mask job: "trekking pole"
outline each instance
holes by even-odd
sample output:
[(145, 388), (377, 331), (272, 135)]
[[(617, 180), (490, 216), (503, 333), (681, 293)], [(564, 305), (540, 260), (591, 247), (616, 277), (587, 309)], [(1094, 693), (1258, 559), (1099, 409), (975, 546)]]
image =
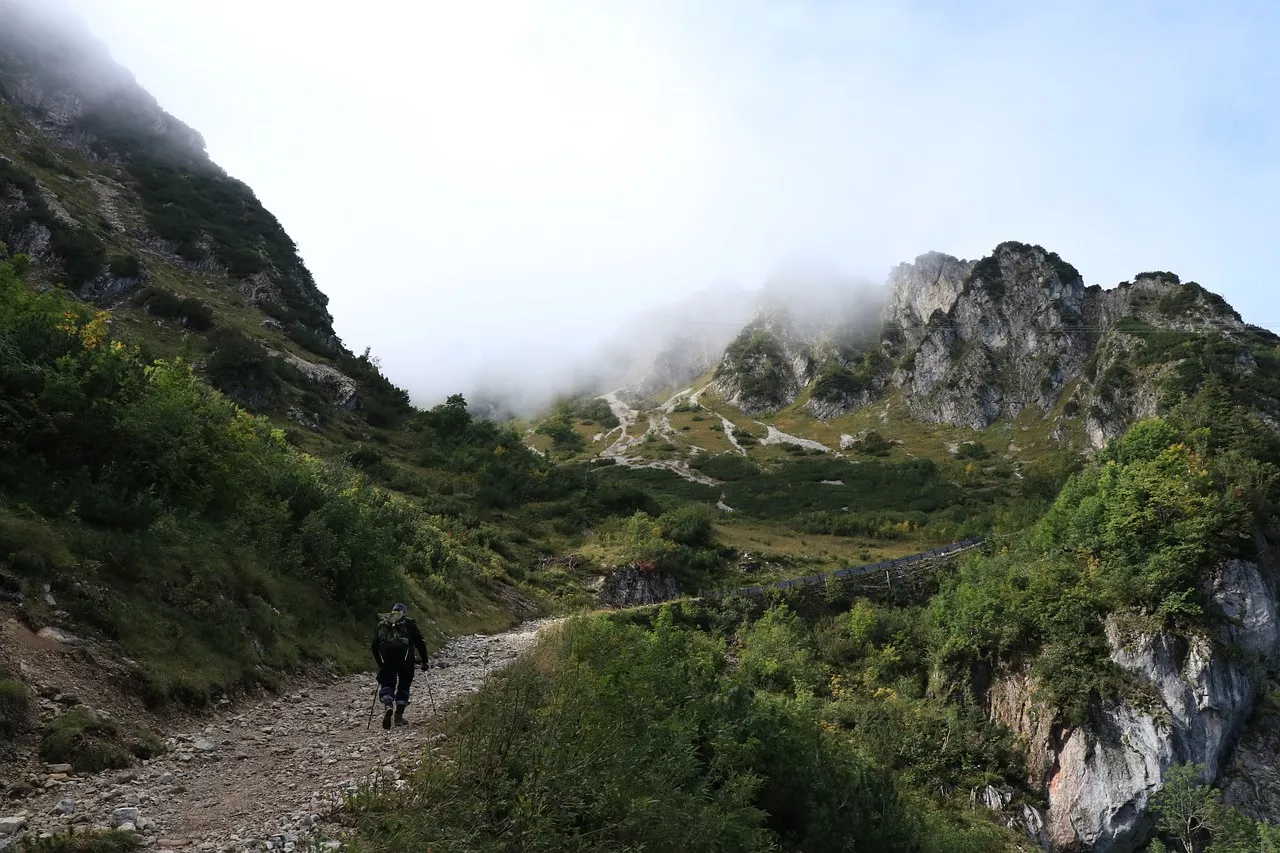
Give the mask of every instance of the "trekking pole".
[(379, 689), (375, 685), (368, 719), (366, 729), (371, 728), (371, 725), (377, 703), (379, 693)]
[(436, 707), (431, 683), (429, 661), (429, 659), (423, 663), (426, 663), (427, 667), (424, 671), (424, 673), (429, 699), (431, 705), (433, 716), (436, 715)]

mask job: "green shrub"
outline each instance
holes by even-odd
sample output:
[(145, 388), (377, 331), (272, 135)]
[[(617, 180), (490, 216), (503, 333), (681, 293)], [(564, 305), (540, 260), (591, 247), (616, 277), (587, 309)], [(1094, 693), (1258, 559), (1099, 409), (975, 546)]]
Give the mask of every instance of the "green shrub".
[(237, 330), (226, 329), (217, 331), (209, 340), (215, 348), (206, 363), (205, 374), (210, 384), (227, 394), (243, 402), (273, 400), (279, 392), (281, 384), (276, 360), (270, 357), (260, 343), (249, 338)]
[(31, 703), (29, 691), (23, 683), (15, 680), (0, 678), (0, 735), (11, 738), (24, 731), (31, 725)]
[(47, 724), (39, 748), (41, 758), (48, 763), (68, 763), (78, 773), (95, 773), (108, 769), (128, 768), (133, 762), (133, 756), (128, 747), (121, 740), (117, 724), (87, 708), (75, 708), (55, 718)]
[(585, 439), (573, 429), (572, 424), (566, 416), (562, 415), (557, 416), (542, 423), (535, 430), (535, 434), (546, 435), (552, 437), (554, 450), (573, 451), (581, 450), (586, 444)]
[(879, 456), (888, 456), (892, 449), (892, 444), (875, 430), (870, 430), (855, 445), (855, 451), (862, 455)]
[(675, 509), (665, 513), (658, 519), (663, 537), (679, 544), (694, 547), (710, 547), (714, 545), (714, 526), (715, 512), (704, 504), (694, 504)]
[(559, 401), (556, 406), (557, 413), (567, 419), (588, 422), (597, 423), (609, 429), (619, 426), (619, 421), (606, 400), (599, 397), (587, 396)]
[(141, 261), (136, 255), (112, 255), (109, 261), (109, 270), (112, 275), (118, 278), (131, 279), (141, 278), (143, 274), (143, 267)]
[(736, 453), (700, 456), (690, 462), (691, 467), (717, 480), (725, 481), (742, 480), (756, 476), (761, 473), (760, 467), (746, 457)]
[(30, 834), (21, 837), (11, 849), (18, 853), (131, 853), (143, 846), (143, 837), (138, 833), (115, 830), (99, 830), (87, 829), (77, 830), (72, 826), (65, 830), (42, 837)]
[(988, 459), (992, 455), (982, 442), (976, 441), (970, 441), (960, 444), (955, 455), (957, 459), (980, 460)]
[(407, 797), (364, 798), (353, 810), (356, 831), (370, 850), (410, 849), (551, 851), (555, 850), (748, 851), (780, 850), (814, 853), (843, 850), (854, 837), (869, 850), (913, 849), (917, 826), (891, 779), (821, 727), (813, 708), (802, 701), (752, 693), (723, 668), (724, 647), (712, 638), (675, 626), (671, 609), (664, 608), (652, 631), (593, 618), (575, 621), (544, 641), (539, 650), (494, 679), (450, 721), (443, 752), (414, 779)]
[(1110, 659), (1102, 623), (1107, 614), (1119, 611), (1139, 612), (1164, 627), (1184, 631), (1203, 629), (1207, 616), (1204, 581), (1226, 557), (1252, 555), (1257, 532), (1267, 529), (1267, 517), (1280, 494), (1275, 435), (1254, 416), (1237, 407), (1211, 387), (1178, 407), (1168, 419), (1141, 421), (1099, 454), (1091, 466), (1072, 476), (1032, 533), (1012, 539), (1008, 553), (972, 558), (946, 580), (930, 611), (940, 630), (939, 661), (953, 672), (965, 671), (977, 661), (993, 664), (1017, 658), (1032, 659), (1046, 699), (1071, 723), (1082, 723), (1096, 697), (1114, 695), (1124, 683)]
[(194, 330), (203, 331), (212, 328), (214, 323), (214, 316), (211, 308), (199, 300), (189, 297), (181, 297), (175, 293), (153, 286), (148, 286), (140, 291), (135, 301), (145, 307), (148, 312), (156, 316), (177, 319), (186, 327)]

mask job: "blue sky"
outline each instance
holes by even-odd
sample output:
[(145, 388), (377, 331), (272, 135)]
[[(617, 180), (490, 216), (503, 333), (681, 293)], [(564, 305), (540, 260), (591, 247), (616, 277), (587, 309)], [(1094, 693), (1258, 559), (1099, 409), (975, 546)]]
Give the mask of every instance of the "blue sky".
[(285, 0), (71, 0), (115, 54), (166, 107), (205, 134), (212, 157), (254, 188), (290, 231), (331, 302), (340, 335), (357, 351), (370, 344), (390, 375), (423, 402), (472, 385), (478, 369), (548, 382), (632, 313), (723, 279), (754, 287), (781, 266), (820, 263), (881, 281), (891, 265), (932, 249), (977, 258), (1006, 238), (1043, 244), (1078, 266), (1087, 282), (1111, 286), (1143, 269), (1169, 269), (1224, 294), (1249, 321), (1280, 329), (1272, 271), (1280, 267), (1280, 147), (1278, 141), (1280, 3), (776, 2), (772, 0), (452, 3), (385, 0), (346, 6), (346, 17)]

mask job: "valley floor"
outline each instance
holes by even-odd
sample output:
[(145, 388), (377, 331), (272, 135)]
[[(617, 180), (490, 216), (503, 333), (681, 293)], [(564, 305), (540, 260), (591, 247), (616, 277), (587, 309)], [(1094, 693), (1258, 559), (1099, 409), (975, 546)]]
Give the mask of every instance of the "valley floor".
[(491, 672), (508, 664), (533, 644), (539, 631), (555, 620), (538, 620), (499, 634), (458, 637), (433, 657), (431, 670), (415, 677), (409, 727), (382, 731), (379, 712), (369, 726), (375, 679), (369, 672), (322, 684), (299, 684), (291, 694), (217, 712), (189, 731), (167, 733), (168, 752), (140, 767), (85, 776), (44, 775), (40, 792), (5, 810), (26, 818), (26, 831), (47, 832), (71, 825), (106, 828), (128, 819), (145, 835), (145, 844), (155, 850), (196, 851), (291, 850), (308, 839), (323, 840), (327, 835), (323, 820), (347, 794), (376, 779), (392, 784), (423, 754), (429, 731), (423, 720), (457, 697), (475, 691)]

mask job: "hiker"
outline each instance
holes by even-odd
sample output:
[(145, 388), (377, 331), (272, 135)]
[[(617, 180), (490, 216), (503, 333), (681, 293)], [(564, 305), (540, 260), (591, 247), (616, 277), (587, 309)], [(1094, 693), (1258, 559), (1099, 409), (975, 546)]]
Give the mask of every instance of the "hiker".
[(382, 724), (383, 729), (391, 729), (394, 703), (394, 723), (398, 726), (408, 725), (404, 719), (405, 709), (409, 703), (410, 688), (414, 677), (415, 649), (421, 656), (421, 670), (427, 672), (428, 660), (424, 637), (414, 620), (407, 615), (407, 606), (397, 602), (389, 613), (384, 616), (374, 632), (372, 653), (378, 665), (377, 680), (380, 687), (379, 697), (385, 709)]

